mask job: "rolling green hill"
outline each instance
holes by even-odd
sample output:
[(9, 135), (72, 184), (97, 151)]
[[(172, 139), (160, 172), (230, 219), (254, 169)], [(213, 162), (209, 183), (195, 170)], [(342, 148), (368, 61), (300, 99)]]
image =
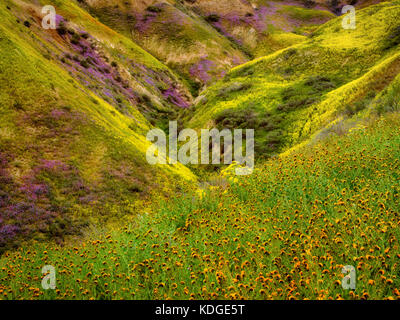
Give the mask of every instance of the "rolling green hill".
[(252, 128), (256, 129), (257, 150), (260, 156), (276, 154), (306, 140), (333, 121), (350, 117), (366, 108), (383, 89), (389, 85), (398, 74), (400, 67), (398, 23), (397, 19), (400, 13), (399, 1), (381, 4), (357, 11), (357, 26), (355, 30), (346, 30), (341, 27), (342, 17), (332, 20), (322, 26), (303, 42), (232, 69), (222, 80), (204, 91), (196, 101), (194, 114), (188, 122), (189, 126), (200, 128), (215, 125), (228, 128)]

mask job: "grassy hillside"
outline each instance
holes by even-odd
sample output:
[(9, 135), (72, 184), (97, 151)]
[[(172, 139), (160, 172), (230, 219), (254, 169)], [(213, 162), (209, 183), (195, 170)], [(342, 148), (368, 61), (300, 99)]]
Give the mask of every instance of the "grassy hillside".
[(78, 1), (81, 6), (89, 11), (110, 27), (132, 38), (146, 50), (151, 53), (185, 78), (188, 82), (194, 93), (205, 84), (207, 85), (220, 78), (234, 66), (245, 62), (254, 57), (262, 56), (305, 40), (303, 35), (321, 24), (335, 17), (325, 6), (317, 5), (306, 8), (303, 2), (277, 1), (206, 0), (198, 1), (168, 0), (124, 1), (120, 0), (111, 2), (99, 0)]
[[(254, 56), (262, 56), (268, 54), (296, 43), (301, 42), (304, 27), (312, 28), (332, 19), (335, 15), (319, 6), (314, 8), (305, 8), (303, 2), (283, 1), (258, 1), (246, 2), (238, 0), (234, 1), (229, 1), (225, 0), (219, 1), (212, 0), (210, 1), (197, 1), (192, 4), (192, 9), (198, 11), (218, 31), (233, 42), (238, 44), (247, 52)], [(291, 32), (297, 32), (297, 35)]]
[[(62, 53), (58, 58), (63, 63), (62, 68), (67, 68), (73, 73), (81, 71), (81, 74), (75, 75), (89, 88), (106, 101), (116, 106), (118, 110), (126, 113), (132, 104), (153, 124), (160, 125), (160, 120), (167, 113), (172, 119), (181, 108), (187, 108), (191, 103), (192, 97), (185, 83), (167, 67), (137, 45), (129, 38), (122, 35), (102, 24), (73, 2), (69, 1), (54, 1), (54, 5), (59, 15), (58, 20), (57, 36), (46, 40), (60, 44)], [(35, 10), (39, 10), (41, 6), (34, 6)], [(43, 31), (36, 28), (36, 32)], [(89, 72), (89, 79), (86, 78)]]
[(80, 4), (110, 27), (119, 31), (132, 39), (146, 50), (183, 76), (195, 94), (204, 84), (208, 84), (219, 78), (232, 67), (249, 60), (242, 51), (221, 35), (207, 23), (204, 19), (188, 9), (178, 1), (121, 1), (111, 3), (106, 1), (84, 1)]
[[(121, 74), (119, 81), (115, 79), (124, 70), (120, 65), (119, 71), (113, 70), (100, 56), (100, 46), (107, 50), (107, 36), (120, 38), (121, 49), (114, 48), (114, 56), (121, 55), (119, 60), (132, 58), (138, 66), (153, 72), (155, 77), (175, 79), (170, 71), (131, 42), (106, 28), (80, 11), (78, 7), (72, 7), (77, 23), (84, 20), (81, 27), (87, 25), (88, 41), (93, 41), (97, 46), (86, 45), (86, 40), (80, 39), (78, 44), (70, 44), (70, 33), (60, 35), (60, 31), (45, 31), (37, 26), (35, 7), (22, 2), (15, 4), (8, 1), (0, 6), (0, 163), (0, 250), (19, 244), (21, 240), (38, 239), (64, 239), (67, 235), (79, 234), (83, 228), (95, 222), (120, 221), (123, 216), (136, 214), (138, 209), (146, 207), (146, 197), (153, 192), (169, 193), (174, 187), (195, 179), (191, 172), (182, 166), (152, 167), (146, 161), (145, 155), (148, 145), (144, 135), (152, 127), (134, 103), (139, 80), (135, 83)], [(64, 57), (60, 51), (73, 53), (75, 47), (85, 47), (86, 51), (70, 61), (61, 61)], [(97, 24), (98, 33), (103, 28), (102, 38), (97, 39), (90, 28), (91, 24)], [(68, 15), (67, 1), (55, 1), (61, 8), (59, 12)], [(110, 99), (105, 99), (100, 92), (106, 88), (110, 88)], [(83, 66), (82, 61), (90, 58), (89, 66)], [(110, 68), (103, 79), (104, 68)], [(116, 103), (115, 97), (120, 97), (121, 103)], [(66, 25), (71, 28), (72, 22)]]
[(400, 57), (398, 51), (399, 39), (397, 18), (400, 13), (400, 3), (395, 1), (376, 5), (357, 12), (357, 28), (353, 30), (344, 30), (341, 26), (341, 18), (334, 19), (320, 27), (306, 41), (275, 53), (240, 66), (230, 71), (223, 80), (203, 92), (196, 101), (195, 112), (188, 124), (193, 127), (201, 128), (215, 124), (221, 128), (254, 128), (256, 132), (256, 147), (259, 155), (273, 155), (310, 138), (310, 136), (333, 121), (343, 117), (350, 117), (364, 109), (372, 102), (375, 96), (391, 83), (400, 71)]
[[(346, 136), (335, 136), (310, 148), (303, 148), (287, 156), (275, 158), (258, 167), (253, 175), (240, 178), (232, 176), (227, 169), (223, 176), (229, 182), (214, 187), (193, 201), (192, 195), (163, 205), (157, 214), (151, 216), (145, 215), (123, 229), (97, 236), (77, 245), (60, 246), (37, 244), (6, 255), (0, 260), (0, 293), (4, 299), (26, 298), (45, 299), (312, 299), (399, 299), (399, 248), (400, 142), (400, 118), (398, 114), (390, 114), (359, 127)], [(57, 268), (57, 290), (43, 291), (40, 286), (40, 270), (44, 264), (51, 264)], [(343, 265), (354, 265), (357, 270), (357, 290), (345, 291), (341, 285)]]

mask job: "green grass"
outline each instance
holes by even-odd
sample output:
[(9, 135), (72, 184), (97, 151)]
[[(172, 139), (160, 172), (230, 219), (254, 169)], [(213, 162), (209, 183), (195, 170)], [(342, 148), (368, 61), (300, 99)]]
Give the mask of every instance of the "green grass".
[[(6, 172), (12, 181), (13, 189), (1, 210), (9, 207), (17, 212), (15, 218), (8, 218), (2, 222), (9, 225), (21, 225), (28, 232), (2, 245), (1, 251), (33, 237), (40, 240), (63, 239), (72, 234), (79, 234), (90, 224), (119, 223), (124, 216), (133, 216), (146, 206), (151, 193), (167, 194), (186, 181), (196, 181), (196, 177), (186, 168), (180, 165), (158, 167), (148, 165), (145, 152), (150, 145), (144, 134), (152, 127), (145, 118), (136, 108), (132, 107), (129, 116), (116, 111), (115, 107), (97, 96), (77, 78), (63, 68), (57, 58), (58, 51), (46, 51), (53, 48), (32, 25), (30, 29), (16, 22), (13, 13), (20, 9), (14, 6), (9, 10), (2, 5), (0, 9), (0, 106), (0, 153), (8, 158)], [(21, 219), (32, 212), (55, 215), (69, 226), (64, 230), (59, 230), (55, 238), (51, 223), (32, 222), (27, 225)], [(30, 190), (40, 185), (48, 191), (37, 196), (21, 190)], [(34, 206), (21, 212), (12, 208), (21, 204)], [(57, 163), (56, 168), (43, 168), (44, 163)], [(0, 180), (1, 188), (6, 187), (9, 182)]]
[[(400, 232), (398, 219), (400, 195), (399, 164), (400, 153), (399, 114), (389, 114), (353, 131), (344, 137), (336, 136), (311, 148), (303, 148), (286, 156), (273, 159), (257, 167), (253, 175), (240, 178), (229, 175), (229, 169), (223, 177), (231, 182), (226, 186), (214, 187), (193, 199), (191, 194), (163, 204), (156, 214), (138, 217), (123, 229), (94, 233), (88, 241), (61, 247), (51, 244), (34, 244), (7, 254), (0, 261), (0, 293), (4, 299), (239, 299), (368, 299), (399, 298), (399, 246)], [(41, 268), (49, 263), (57, 269), (57, 290), (41, 290)], [(353, 265), (357, 270), (357, 288), (353, 291), (345, 291), (341, 285), (343, 265)]]
[(328, 11), (324, 11), (299, 7), (293, 6), (283, 6), (283, 7), (279, 12), (283, 14), (288, 14), (289, 18), (299, 20), (304, 22), (308, 22), (314, 20), (326, 20), (326, 21), (330, 19), (335, 18), (334, 14)]
[[(377, 95), (394, 80), (399, 71), (399, 57), (395, 44), (387, 50), (387, 40), (393, 36), (396, 23), (396, 16), (400, 11), (399, 1), (384, 3), (358, 11), (358, 22), (356, 30), (345, 30), (341, 28), (341, 17), (334, 19), (319, 28), (308, 40), (237, 67), (231, 70), (222, 81), (216, 83), (201, 94), (206, 97), (196, 107), (194, 114), (187, 122), (188, 126), (199, 128), (212, 125), (227, 110), (256, 110), (262, 121), (269, 121), (274, 124), (265, 128), (255, 128), (259, 156), (271, 156), (306, 141), (314, 134), (346, 113), (346, 109), (364, 100), (367, 95)], [(222, 95), (224, 89), (239, 85), (244, 86), (251, 85), (248, 89), (232, 91)], [(318, 79), (319, 75), (325, 78), (320, 88), (318, 81), (305, 85), (312, 78)], [(291, 92), (291, 98), (285, 102), (285, 92)], [(373, 35), (369, 37), (369, 30), (374, 30)], [(276, 144), (276, 136), (280, 136), (280, 141)]]
[(257, 58), (266, 56), (282, 49), (287, 48), (305, 41), (308, 39), (304, 35), (286, 32), (273, 31), (267, 35), (262, 38), (257, 44), (256, 48), (254, 50), (254, 56)]

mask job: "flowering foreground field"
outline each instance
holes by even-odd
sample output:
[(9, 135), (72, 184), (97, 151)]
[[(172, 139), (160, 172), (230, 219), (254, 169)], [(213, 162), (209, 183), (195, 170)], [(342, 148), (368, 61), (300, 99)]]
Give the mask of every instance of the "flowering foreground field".
[[(7, 299), (236, 299), (400, 299), (400, 233), (399, 222), (400, 194), (400, 115), (390, 115), (356, 129), (346, 136), (332, 138), (322, 144), (268, 161), (249, 177), (231, 179), (229, 167), (223, 174), (230, 184), (217, 185), (199, 195), (186, 195), (164, 204), (156, 214), (141, 216), (134, 223), (75, 245), (34, 244), (5, 255), (0, 262), (0, 294)], [(40, 269), (47, 264), (54, 265), (58, 271), (57, 290), (48, 292), (40, 288)], [(343, 265), (356, 266), (358, 279), (356, 291), (344, 291), (341, 285)]]

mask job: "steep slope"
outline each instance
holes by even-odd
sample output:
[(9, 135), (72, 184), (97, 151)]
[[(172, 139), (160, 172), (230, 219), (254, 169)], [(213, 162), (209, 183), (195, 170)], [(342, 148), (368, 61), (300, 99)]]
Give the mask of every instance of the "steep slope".
[(385, 3), (359, 10), (357, 14), (357, 28), (353, 30), (344, 30), (341, 26), (341, 18), (337, 18), (327, 23), (313, 33), (307, 41), (235, 68), (221, 81), (208, 89), (196, 101), (196, 112), (187, 124), (198, 129), (215, 124), (220, 127), (233, 128), (256, 128), (256, 147), (259, 156), (275, 154), (303, 141), (335, 119), (352, 116), (368, 106), (377, 94), (390, 84), (400, 71), (400, 57), (398, 49), (400, 43), (398, 20), (400, 13), (400, 1)]
[(248, 60), (243, 52), (242, 52), (199, 17), (177, 1), (154, 1), (150, 0), (140, 1), (125, 1), (119, 0), (112, 3), (106, 1), (93, 0), (89, 1), (81, 1), (81, 6), (91, 12), (106, 24), (130, 37), (147, 51), (178, 72), (188, 80), (194, 94), (202, 85), (207, 84), (220, 77), (229, 69)]
[[(148, 108), (154, 112), (157, 105), (166, 110), (174, 110), (174, 103), (163, 98), (163, 94), (152, 82), (173, 86), (177, 81), (171, 71), (131, 42), (98, 22), (69, 1), (54, 1), (58, 9), (58, 30), (44, 30), (39, 25), (38, 6), (22, 1), (7, 1), (0, 6), (0, 162), (0, 250), (6, 246), (31, 237), (61, 239), (67, 235), (79, 233), (81, 228), (92, 222), (103, 222), (137, 213), (137, 200), (142, 200), (152, 192), (171, 192), (174, 188), (196, 179), (189, 170), (182, 166), (151, 167), (147, 162), (145, 155), (149, 143), (145, 138), (145, 133), (153, 127), (141, 112), (145, 113), (138, 99), (140, 90), (148, 95)], [(118, 62), (118, 67), (113, 67), (107, 62), (111, 59)], [(63, 30), (62, 23), (66, 17), (72, 21), (63, 23), (67, 30)], [(85, 35), (76, 40), (78, 32)], [(146, 200), (140, 204), (142, 210), (145, 206)]]
[[(217, 30), (222, 34), (235, 43), (239, 44), (242, 48), (254, 56), (262, 56), (302, 41), (304, 37), (300, 35), (304, 27), (311, 27), (320, 25), (336, 16), (320, 5), (305, 9), (303, 1), (271, 1), (261, 0), (257, 1), (225, 0), (219, 1), (213, 0), (195, 1), (190, 5), (193, 10), (202, 16)], [(294, 31), (300, 34), (292, 33)]]
[[(172, 113), (182, 108), (188, 107), (191, 102), (191, 95), (179, 78), (165, 66), (130, 40), (103, 25), (73, 3), (66, 1), (61, 1), (53, 3), (59, 15), (57, 23), (58, 27), (56, 34), (46, 33), (44, 38), (56, 45), (48, 50), (56, 53), (63, 64), (63, 68), (69, 68), (72, 73), (77, 73), (82, 82), (90, 84), (90, 89), (112, 104), (118, 104), (117, 109), (123, 110), (127, 108), (129, 104), (133, 105), (145, 115), (148, 120), (153, 121), (161, 118), (159, 114)], [(25, 3), (25, 11), (30, 10), (36, 16), (41, 9), (40, 5), (29, 5)], [(36, 18), (35, 32), (42, 32), (39, 19)], [(43, 6), (49, 2), (41, 2)]]

